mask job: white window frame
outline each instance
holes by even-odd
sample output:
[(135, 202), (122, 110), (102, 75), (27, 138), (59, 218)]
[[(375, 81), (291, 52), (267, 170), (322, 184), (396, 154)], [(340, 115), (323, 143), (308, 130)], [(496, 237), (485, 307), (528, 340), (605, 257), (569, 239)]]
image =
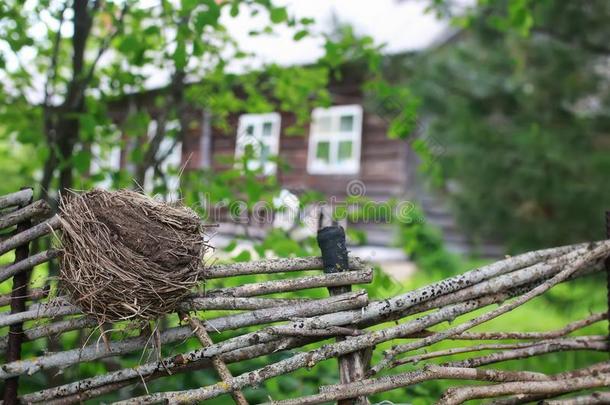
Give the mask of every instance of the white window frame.
[[(281, 115), (275, 111), (271, 113), (257, 114), (240, 114), (236, 137), (235, 156), (237, 160), (242, 157), (245, 151), (246, 145), (252, 145), (255, 153), (260, 153), (261, 145), (268, 146), (270, 156), (277, 156), (279, 152), (279, 142), (281, 127)], [(262, 170), (264, 175), (272, 175), (276, 173), (277, 167), (276, 162), (267, 160), (264, 162), (258, 159), (248, 161), (248, 169), (253, 170), (257, 170), (261, 168), (261, 164), (264, 163)], [(271, 134), (267, 136), (262, 135), (263, 125), (266, 123), (271, 123)], [(249, 126), (253, 126), (253, 135), (247, 135), (245, 129)]]
[[(334, 174), (347, 175), (360, 173), (360, 166), (363, 110), (361, 105), (341, 105), (327, 108), (315, 108), (312, 113), (312, 119), (310, 127), (308, 150), (308, 173), (318, 175), (330, 175)], [(352, 155), (350, 159), (338, 162), (339, 144), (341, 141), (352, 141)], [(319, 142), (329, 142), (329, 162), (317, 158), (317, 146)], [(340, 131), (340, 122), (341, 116), (351, 115), (353, 119), (352, 131)], [(325, 133), (320, 132), (318, 125), (320, 118), (330, 118), (331, 130)]]

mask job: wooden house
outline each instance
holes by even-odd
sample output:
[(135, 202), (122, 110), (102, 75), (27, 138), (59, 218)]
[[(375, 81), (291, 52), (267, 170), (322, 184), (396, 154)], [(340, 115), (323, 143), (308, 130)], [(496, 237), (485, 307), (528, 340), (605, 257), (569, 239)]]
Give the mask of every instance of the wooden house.
[[(236, 113), (228, 117), (229, 131), (215, 128), (213, 117), (204, 111), (193, 107), (188, 111), (189, 121), (198, 124), (190, 126), (181, 142), (172, 148), (174, 140), (165, 138), (160, 148), (161, 154), (171, 150), (161, 168), (180, 167), (187, 171), (202, 168), (221, 171), (231, 167), (225, 157), (239, 157), (247, 146), (251, 144), (259, 159), (250, 162), (253, 168), (260, 168), (265, 175), (276, 175), (281, 187), (288, 192), (298, 196), (302, 191), (315, 190), (336, 201), (344, 201), (348, 195), (364, 196), (375, 202), (385, 202), (391, 199), (414, 202), (422, 206), (429, 222), (440, 227), (451, 250), (458, 252), (470, 252), (473, 246), (457, 228), (453, 217), (443, 201), (425, 191), (417, 177), (417, 158), (408, 140), (390, 139), (387, 135), (389, 120), (375, 105), (365, 100), (361, 75), (346, 70), (341, 81), (332, 81), (328, 88), (332, 101), (329, 107), (312, 109), (310, 122), (301, 135), (289, 135), (287, 129), (295, 124), (296, 118), (293, 113), (285, 111), (271, 111), (262, 114)], [(367, 233), (367, 244), (388, 257), (397, 258), (404, 256), (401, 249), (396, 249), (396, 227), (384, 221), (345, 224)], [(116, 121), (122, 121), (129, 111), (145, 109), (152, 117), (148, 133), (154, 133), (158, 111), (154, 105), (155, 93), (164, 90), (155, 90), (145, 93), (135, 94), (117, 103), (113, 115)], [(236, 226), (229, 221), (220, 221), (219, 234), (243, 233), (242, 226)], [(109, 160), (113, 166), (125, 167), (125, 151), (116, 151)], [(258, 224), (248, 231), (250, 237), (263, 237), (267, 226)], [(267, 157), (276, 156), (290, 166), (290, 170), (284, 170)], [(168, 178), (168, 189), (178, 190), (179, 178)]]

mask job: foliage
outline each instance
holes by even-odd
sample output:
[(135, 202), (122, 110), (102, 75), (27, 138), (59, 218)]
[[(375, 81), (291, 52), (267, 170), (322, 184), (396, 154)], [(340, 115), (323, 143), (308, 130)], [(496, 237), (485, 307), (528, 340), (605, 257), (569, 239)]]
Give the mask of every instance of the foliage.
[[(290, 16), (286, 8), (277, 6), (268, 0), (241, 0), (217, 2), (211, 0), (170, 2), (165, 0), (151, 7), (136, 1), (87, 1), (77, 2), (41, 0), (24, 5), (18, 1), (4, 1), (0, 7), (0, 44), (2, 51), (0, 70), (2, 77), (0, 116), (4, 124), (0, 129), (0, 142), (6, 143), (16, 139), (41, 159), (22, 164), (18, 150), (10, 157), (14, 164), (27, 166), (27, 173), (39, 172), (43, 197), (49, 192), (70, 187), (87, 188), (111, 177), (115, 187), (144, 185), (145, 178), (153, 176), (163, 179), (160, 166), (168, 155), (160, 152), (161, 139), (173, 139), (174, 149), (194, 123), (188, 116), (190, 106), (211, 111), (220, 123), (228, 113), (236, 111), (269, 111), (276, 104), (295, 113), (301, 126), (312, 105), (328, 102), (326, 87), (330, 64), (335, 64), (339, 55), (330, 55), (314, 66), (281, 68), (274, 65), (260, 67), (248, 74), (236, 75), (231, 65), (242, 64), (248, 69), (256, 54), (242, 50), (225, 27), (224, 22), (241, 14), (264, 15), (262, 26), (252, 27), (250, 35), (270, 35), (279, 24), (295, 31), (295, 41), (312, 34), (309, 27), (314, 20)], [(91, 166), (91, 162), (103, 161), (119, 143), (131, 152), (126, 155), (126, 166), (132, 167), (131, 173), (123, 173), (106, 165)], [(150, 102), (117, 114), (117, 102), (131, 94), (150, 91)], [(152, 119), (156, 120), (157, 132), (144, 136)], [(166, 183), (157, 181), (161, 192)], [(28, 175), (17, 180), (28, 182)], [(238, 96), (240, 89), (246, 97)]]
[(462, 225), (475, 236), (505, 240), (511, 250), (521, 250), (582, 240), (598, 239), (602, 234), (602, 214), (610, 200), (610, 190), (604, 186), (610, 163), (607, 131), (610, 124), (607, 107), (609, 101), (607, 59), (609, 52), (602, 39), (609, 35), (607, 21), (610, 11), (608, 3), (596, 2), (585, 7), (578, 1), (549, 1), (531, 3), (531, 36), (498, 26), (498, 19), (505, 15), (504, 2), (483, 2), (471, 15), (469, 25), (450, 47), (444, 47), (420, 58), (410, 87), (421, 99), (422, 115), (428, 119), (427, 135), (442, 146), (441, 153), (428, 158), (429, 167), (440, 173), (446, 190), (450, 193)]
[(419, 207), (415, 207), (409, 221), (397, 221), (399, 232), (398, 240), (400, 245), (411, 260), (415, 262), (420, 270), (429, 275), (433, 275), (437, 277), (448, 277), (457, 273), (458, 269), (458, 261), (457, 257), (449, 253), (445, 248), (441, 231), (427, 223), (424, 215)]

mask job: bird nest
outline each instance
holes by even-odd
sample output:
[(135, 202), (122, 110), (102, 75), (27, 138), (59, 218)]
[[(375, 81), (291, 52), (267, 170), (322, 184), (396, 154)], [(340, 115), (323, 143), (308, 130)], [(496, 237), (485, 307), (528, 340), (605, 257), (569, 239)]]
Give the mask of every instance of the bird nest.
[(60, 206), (62, 227), (61, 242), (62, 248), (60, 282), (73, 302), (86, 313), (93, 315), (102, 323), (129, 319), (150, 320), (174, 311), (177, 305), (200, 281), (202, 258), (208, 246), (205, 242), (204, 229), (199, 217), (188, 207), (167, 204), (130, 190), (122, 190), (111, 192), (97, 189), (83, 194), (73, 193), (62, 199)]

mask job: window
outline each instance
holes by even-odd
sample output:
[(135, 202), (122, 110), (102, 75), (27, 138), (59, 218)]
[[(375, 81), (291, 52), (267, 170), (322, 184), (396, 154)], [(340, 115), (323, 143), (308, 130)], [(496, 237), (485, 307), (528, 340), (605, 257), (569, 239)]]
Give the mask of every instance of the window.
[(270, 113), (266, 114), (244, 114), (240, 116), (237, 132), (236, 143), (236, 158), (242, 157), (247, 146), (251, 145), (255, 158), (248, 161), (248, 170), (257, 170), (262, 168), (262, 172), (266, 175), (274, 174), (277, 166), (275, 162), (270, 160), (270, 157), (275, 156), (279, 153), (280, 114), (276, 113)]
[(362, 107), (358, 105), (346, 105), (327, 108), (317, 108), (313, 111), (309, 138), (308, 159), (308, 172), (314, 174), (355, 174), (359, 172), (362, 125)]

